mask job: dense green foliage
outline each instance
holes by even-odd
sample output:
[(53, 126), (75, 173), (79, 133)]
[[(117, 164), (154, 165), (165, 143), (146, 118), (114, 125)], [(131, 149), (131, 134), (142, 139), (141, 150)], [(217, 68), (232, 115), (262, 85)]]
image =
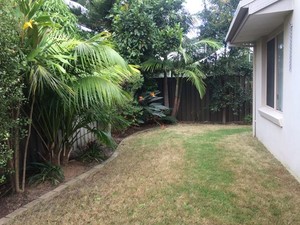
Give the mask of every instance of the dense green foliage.
[[(182, 89), (183, 80), (186, 79), (192, 82), (199, 94), (201, 99), (204, 95), (206, 90), (204, 81), (205, 75), (202, 71), (199, 65), (199, 62), (194, 60), (183, 46), (186, 43), (181, 34), (180, 43), (178, 47), (177, 47), (176, 51), (170, 52), (165, 60), (153, 58), (148, 60), (142, 64), (142, 68), (147, 71), (168, 71), (172, 76), (176, 78), (176, 84), (174, 92), (174, 98), (172, 114), (171, 115), (176, 118), (179, 107), (180, 106)], [(217, 43), (212, 41), (203, 40), (193, 45), (206, 44), (210, 46), (216, 48), (220, 46)]]
[(167, 53), (177, 48), (180, 42), (180, 34), (183, 30), (184, 34), (190, 29), (191, 21), (189, 14), (183, 10), (182, 1), (178, 0), (174, 1), (156, 0), (145, 1), (131, 0), (129, 1), (120, 1), (115, 4), (112, 10), (113, 21), (112, 28), (115, 40), (119, 50), (124, 57), (129, 60), (130, 63), (139, 64), (150, 58), (155, 56), (166, 57)]
[(210, 108), (214, 112), (223, 111), (223, 122), (226, 122), (226, 109), (230, 108), (236, 116), (238, 115), (244, 104), (251, 102), (252, 61), (252, 53), (250, 49), (230, 48), (228, 49), (224, 40), (235, 10), (239, 2), (238, 0), (220, 1), (222, 0), (207, 0), (207, 4), (199, 16), (202, 21), (202, 25), (200, 27), (200, 37), (213, 38), (224, 43), (223, 49), (219, 50), (219, 52), (214, 53), (213, 49), (207, 47), (206, 51), (211, 55), (201, 62), (203, 62), (204, 70), (208, 77), (206, 81), (210, 88), (211, 103)]
[(234, 13), (239, 2), (239, 0), (204, 0), (204, 9), (199, 13), (199, 17), (202, 22), (199, 28), (199, 36), (202, 38), (212, 38), (220, 42), (223, 42), (234, 14)]
[(7, 171), (7, 166), (8, 160), (12, 159), (14, 140), (13, 135), (17, 133), (20, 120), (20, 114), (17, 109), (23, 99), (22, 90), (23, 85), (20, 75), (20, 69), (22, 66), (20, 63), (22, 55), (19, 54), (19, 42), (17, 30), (17, 22), (11, 12), (13, 5), (13, 1), (7, 1), (1, 0), (0, 3), (0, 76), (1, 83), (0, 81), (0, 185), (5, 179), (4, 172)]
[(89, 162), (87, 163), (93, 162), (97, 162), (99, 163), (104, 161), (107, 159), (107, 155), (104, 153), (103, 148), (103, 147), (98, 144), (100, 143), (95, 142), (91, 142), (87, 144), (86, 148), (82, 150), (81, 154), (79, 156), (79, 160), (83, 162)]
[(228, 56), (221, 55), (218, 59), (209, 58), (214, 61), (207, 63), (205, 70), (208, 74), (207, 84), (210, 86), (211, 98), (211, 102), (210, 109), (215, 112), (220, 111), (228, 107), (232, 110), (234, 115), (239, 115), (240, 111), (243, 107), (245, 103), (251, 102), (252, 98), (252, 90), (251, 86), (252, 76), (252, 66), (250, 57), (251, 53), (249, 50), (236, 49), (232, 49)]

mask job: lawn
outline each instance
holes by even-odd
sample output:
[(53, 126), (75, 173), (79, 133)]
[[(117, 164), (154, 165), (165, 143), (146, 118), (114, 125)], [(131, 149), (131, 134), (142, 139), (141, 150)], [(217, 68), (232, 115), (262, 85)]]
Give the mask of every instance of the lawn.
[(119, 156), (107, 165), (99, 172), (71, 188), (66, 189), (61, 195), (48, 202), (40, 204), (15, 219), (11, 224), (111, 224), (173, 224), (230, 225), (240, 224), (271, 225), (300, 224), (300, 185), (268, 151), (252, 136), (250, 127), (246, 126), (194, 125), (176, 125), (163, 129), (159, 128), (136, 134), (124, 140), (118, 148)]

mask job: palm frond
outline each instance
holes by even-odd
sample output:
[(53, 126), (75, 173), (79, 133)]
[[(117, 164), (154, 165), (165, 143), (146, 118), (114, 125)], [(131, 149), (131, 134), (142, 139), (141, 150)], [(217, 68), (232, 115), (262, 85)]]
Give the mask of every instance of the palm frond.
[(140, 67), (141, 66), (136, 65), (128, 64), (128, 70), (132, 75), (136, 76), (141, 74), (140, 69), (139, 71)]
[(48, 87), (49, 88), (56, 92), (57, 94), (61, 96), (65, 96), (67, 93), (71, 93), (71, 89), (65, 84), (63, 83), (52, 74), (48, 69), (49, 68), (42, 66), (44, 65), (37, 64), (32, 67), (30, 73), (29, 73), (30, 93), (32, 94), (36, 94), (34, 93), (39, 92), (41, 95), (44, 91), (44, 88)]
[(125, 68), (119, 65), (115, 65), (113, 66), (107, 67), (105, 68), (97, 67), (94, 72), (106, 77), (108, 79), (117, 84), (121, 84), (132, 76), (133, 76), (140, 75), (134, 72), (131, 72), (131, 70), (128, 66), (128, 68)]
[(141, 66), (144, 71), (148, 71), (152, 72), (156, 71), (160, 71), (167, 70), (165, 71), (172, 70), (174, 67), (173, 59), (171, 56), (169, 59), (163, 60), (155, 58), (151, 58), (144, 62)]
[(107, 43), (107, 41), (102, 41), (103, 38), (98, 36), (99, 37), (94, 37), (91, 39), (84, 41), (77, 40), (70, 43), (69, 44), (74, 46), (74, 51), (73, 56), (78, 61), (76, 62), (81, 64), (83, 68), (93, 67), (98, 66), (105, 68), (106, 67), (115, 65), (119, 65), (125, 68), (127, 67), (127, 65), (124, 59), (112, 48)]
[(75, 103), (81, 107), (88, 107), (94, 104), (98, 104), (111, 105), (114, 103), (120, 103), (126, 98), (126, 94), (124, 93), (119, 85), (111, 81), (108, 77), (95, 74), (85, 77), (81, 78), (72, 84), (75, 94), (74, 98)]
[(200, 98), (203, 98), (205, 94), (206, 89), (205, 84), (203, 80), (203, 78), (206, 76), (199, 70), (195, 71), (197, 72), (190, 70), (185, 70), (184, 73), (187, 77), (187, 79), (191, 81), (197, 90), (200, 96)]
[(209, 39), (202, 39), (204, 40), (200, 40), (200, 41), (195, 43), (194, 45), (205, 45), (205, 44), (215, 49), (218, 49), (222, 47), (222, 44), (213, 40)]
[(148, 59), (147, 61), (143, 62), (141, 66), (143, 70), (152, 72), (158, 70), (162, 70), (164, 66), (164, 64), (162, 60), (154, 58), (150, 58), (152, 59)]

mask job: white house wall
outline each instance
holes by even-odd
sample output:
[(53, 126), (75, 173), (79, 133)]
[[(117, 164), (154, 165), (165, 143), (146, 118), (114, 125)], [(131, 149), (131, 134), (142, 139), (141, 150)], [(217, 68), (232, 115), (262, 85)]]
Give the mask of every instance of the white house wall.
[[(265, 106), (266, 93), (266, 60), (266, 50), (261, 46), (265, 46), (267, 39), (267, 37), (261, 39), (256, 42), (255, 52), (254, 81), (254, 127), (253, 131), (256, 136), (278, 160), (282, 162), (291, 173), (300, 181), (300, 60), (300, 1), (294, 1), (294, 12), (287, 17), (283, 26), (284, 36), (284, 62), (283, 95), (283, 111), (282, 115), (274, 110), (274, 118), (281, 122), (275, 123), (263, 116), (266, 110), (268, 116), (269, 108)], [(291, 25), (292, 27), (292, 47), (291, 44)], [(292, 53), (290, 55), (290, 48), (292, 49)], [(292, 65), (289, 64), (292, 59)]]

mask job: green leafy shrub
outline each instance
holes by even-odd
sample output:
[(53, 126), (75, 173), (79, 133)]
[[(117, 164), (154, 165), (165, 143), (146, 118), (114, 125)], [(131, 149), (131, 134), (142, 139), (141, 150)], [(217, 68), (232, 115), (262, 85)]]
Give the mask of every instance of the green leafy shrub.
[(3, 150), (7, 147), (3, 145), (1, 146), (0, 157), (0, 184), (4, 183), (6, 180), (6, 176), (10, 171), (7, 167), (7, 162), (12, 159), (13, 151), (11, 150)]
[(64, 181), (64, 174), (62, 168), (59, 166), (48, 163), (32, 163), (32, 167), (37, 173), (29, 178), (29, 184), (37, 184), (35, 185), (48, 181), (53, 185), (57, 185), (62, 182)]
[(162, 104), (160, 101), (164, 98), (156, 96), (161, 93), (158, 91), (154, 91), (152, 92), (147, 92), (140, 96), (139, 97), (138, 101), (143, 110), (142, 118), (141, 119), (145, 122), (151, 122), (153, 121), (158, 123), (161, 119), (166, 117), (166, 115), (170, 113), (170, 109)]
[(85, 149), (83, 149), (82, 153), (79, 157), (79, 159), (80, 161), (89, 163), (94, 162), (100, 162), (98, 163), (105, 161), (108, 157), (103, 150), (100, 145), (100, 144), (95, 141), (88, 143)]
[(144, 123), (144, 122), (141, 118), (143, 114), (143, 109), (139, 104), (137, 101), (132, 101), (122, 107), (121, 110), (122, 110), (121, 114), (123, 117), (128, 123), (128, 127), (133, 126), (137, 126), (140, 124)]
[(17, 29), (17, 22), (13, 13), (13, 9), (14, 1), (8, 1), (0, 0), (0, 50), (1, 48), (0, 55), (0, 184), (5, 183), (8, 173), (11, 173), (11, 168), (8, 168), (8, 161), (12, 159), (13, 155), (13, 149), (15, 149), (14, 144), (18, 141), (14, 141), (21, 136), (19, 128), (20, 118), (20, 112), (18, 111), (18, 107), (23, 99), (22, 88), (23, 87), (22, 80), (19, 74), (20, 68), (22, 66), (20, 62), (21, 58), (18, 46), (19, 42), (19, 35)]
[(249, 114), (245, 116), (244, 119), (244, 123), (247, 124), (252, 124), (252, 115)]

